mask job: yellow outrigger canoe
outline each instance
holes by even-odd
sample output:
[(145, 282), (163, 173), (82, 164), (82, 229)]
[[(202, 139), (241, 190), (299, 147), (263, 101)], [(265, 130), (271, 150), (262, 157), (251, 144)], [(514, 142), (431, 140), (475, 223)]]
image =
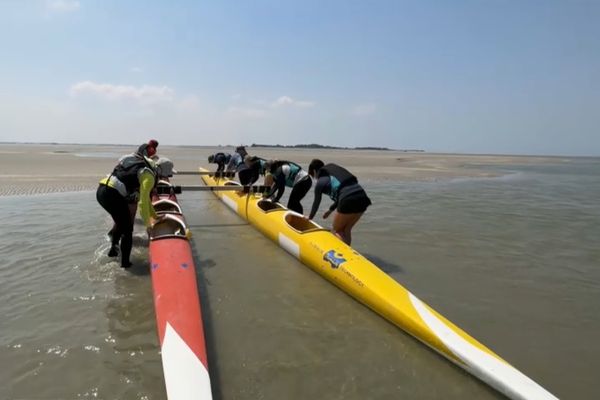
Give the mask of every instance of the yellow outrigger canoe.
[[(342, 241), (328, 230), (277, 203), (262, 199), (262, 195), (251, 193), (247, 194), (240, 191), (213, 191), (225, 204), (285, 250), (348, 294), (454, 363), (488, 384), (511, 399), (557, 399), (556, 397), (424, 303), (397, 282), (360, 254)], [(207, 186), (240, 185), (235, 181), (203, 174), (202, 179)], [(207, 170), (199, 168), (206, 174)]]

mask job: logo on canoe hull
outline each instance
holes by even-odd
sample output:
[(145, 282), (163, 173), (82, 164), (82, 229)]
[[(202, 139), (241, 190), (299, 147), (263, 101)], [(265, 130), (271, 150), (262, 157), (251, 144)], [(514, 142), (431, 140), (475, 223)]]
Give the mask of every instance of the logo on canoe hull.
[(323, 260), (326, 261), (330, 263), (332, 268), (336, 269), (337, 268), (345, 262), (346, 262), (346, 260), (341, 253), (337, 253), (333, 250), (330, 250), (323, 255)]

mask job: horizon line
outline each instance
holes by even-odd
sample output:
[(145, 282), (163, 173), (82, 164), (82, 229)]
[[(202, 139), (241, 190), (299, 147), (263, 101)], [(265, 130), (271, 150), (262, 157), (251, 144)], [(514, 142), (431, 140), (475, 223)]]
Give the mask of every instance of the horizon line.
[[(416, 153), (442, 155), (461, 155), (484, 156), (529, 157), (543, 157), (566, 158), (600, 158), (600, 154), (596, 155), (591, 154), (583, 155), (561, 154), (520, 154), (484, 152), (459, 152), (437, 151), (431, 151), (420, 149), (404, 149), (386, 148), (379, 146), (367, 146), (345, 147), (329, 145), (323, 145), (323, 148), (315, 148), (321, 150), (359, 150), (371, 147), (376, 147), (380, 149), (372, 148), (367, 150), (387, 152), (392, 151), (406, 153)], [(119, 143), (92, 143), (60, 142), (6, 141), (0, 141), (0, 145), (69, 145), (92, 146), (115, 146), (120, 147), (139, 146), (139, 143)], [(177, 144), (162, 144), (166, 147), (212, 148), (229, 147), (234, 148), (238, 146), (230, 144), (222, 145), (223, 144), (211, 145)], [(310, 150), (310, 148), (294, 147), (298, 145), (280, 145), (281, 147), (274, 145), (265, 147), (261, 146), (256, 146), (253, 148), (270, 148), (299, 149)], [(247, 145), (242, 146), (251, 147), (251, 144)]]

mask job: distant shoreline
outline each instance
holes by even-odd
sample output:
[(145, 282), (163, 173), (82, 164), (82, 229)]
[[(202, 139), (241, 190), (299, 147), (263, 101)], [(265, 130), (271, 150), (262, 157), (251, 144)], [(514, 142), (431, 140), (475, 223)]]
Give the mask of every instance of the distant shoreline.
[(270, 144), (265, 144), (253, 143), (248, 147), (255, 148), (284, 148), (307, 149), (328, 149), (351, 150), (367, 150), (390, 151), (419, 152), (424, 152), (424, 150), (401, 150), (393, 149), (385, 147), (369, 146), (347, 147), (335, 146), (323, 145), (314, 143), (308, 144), (283, 145), (279, 144), (272, 145)]
[[(483, 156), (506, 157), (513, 157), (524, 158), (528, 157), (543, 158), (568, 158), (591, 159), (599, 159), (600, 155), (586, 154), (577, 155), (565, 154), (538, 154), (510, 153), (492, 153), (488, 152), (472, 153), (433, 151), (418, 149), (394, 149), (383, 147), (343, 147), (320, 145), (269, 145), (252, 143), (252, 145), (246, 145), (246, 147), (254, 148), (279, 149), (293, 149), (340, 150), (344, 151), (363, 150), (406, 153), (423, 154), (442, 156)], [(123, 148), (136, 148), (140, 144), (132, 143), (126, 144), (104, 143), (70, 143), (48, 142), (29, 142), (7, 141), (0, 141), (0, 145), (18, 145), (59, 146), (109, 146)], [(165, 143), (161, 146), (165, 148), (211, 149), (224, 149), (228, 148), (235, 149), (238, 145), (225, 144), (207, 145), (169, 144)]]
[[(419, 149), (394, 149), (385, 147), (369, 146), (346, 147), (315, 144), (304, 144), (286, 145), (276, 144), (276, 145), (252, 143), (253, 144), (245, 147), (256, 148), (284, 148), (307, 149), (324, 149), (347, 150), (365, 150), (388, 151), (411, 152), (425, 152), (425, 150)], [(97, 145), (120, 146), (135, 146), (138, 144), (125, 144), (103, 143), (70, 143), (48, 142), (0, 142), (0, 144), (27, 145), (51, 145), (55, 146), (62, 145)], [(196, 148), (229, 147), (237, 148), (237, 145), (180, 145), (174, 144), (169, 146)]]

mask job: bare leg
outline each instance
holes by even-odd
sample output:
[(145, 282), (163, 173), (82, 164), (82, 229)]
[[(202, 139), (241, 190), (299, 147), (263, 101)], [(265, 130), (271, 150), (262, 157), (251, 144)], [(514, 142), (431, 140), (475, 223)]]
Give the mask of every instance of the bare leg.
[(336, 211), (334, 216), (332, 229), (335, 234), (343, 240), (346, 244), (350, 245), (352, 240), (351, 231), (353, 227), (364, 213), (343, 214)]
[(346, 226), (345, 228), (344, 235), (347, 240), (346, 244), (350, 245), (352, 241), (352, 235), (351, 233), (352, 229), (361, 217), (363, 213), (357, 213), (353, 214), (350, 214), (352, 217), (349, 222)]

